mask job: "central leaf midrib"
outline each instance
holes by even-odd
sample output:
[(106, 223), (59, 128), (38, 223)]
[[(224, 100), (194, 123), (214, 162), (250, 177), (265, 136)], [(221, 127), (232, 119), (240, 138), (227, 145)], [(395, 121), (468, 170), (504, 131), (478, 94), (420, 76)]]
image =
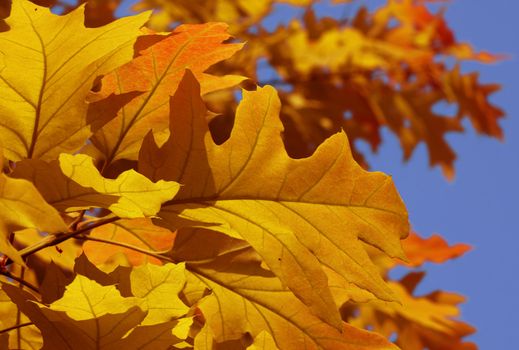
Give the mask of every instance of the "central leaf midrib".
[(234, 201), (260, 201), (280, 203), (302, 204), (315, 205), (319, 205), (335, 207), (356, 208), (370, 209), (385, 212), (399, 216), (405, 216), (405, 214), (393, 211), (383, 208), (375, 207), (364, 205), (357, 205), (346, 203), (336, 203), (314, 202), (293, 200), (289, 200), (278, 198), (258, 198), (241, 196), (224, 198), (216, 196), (206, 197), (201, 197), (181, 199), (173, 199), (163, 204), (162, 208), (170, 206), (180, 206), (184, 204), (200, 204), (208, 207), (213, 205), (214, 202)]
[(39, 133), (39, 129), (38, 131), (41, 115), (41, 107), (47, 79), (48, 69), (47, 65), (48, 65), (46, 52), (45, 45), (41, 36), (34, 25), (32, 19), (27, 12), (25, 8), (22, 7), (40, 44), (43, 61), (43, 73), (42, 82), (39, 93), (38, 100), (35, 110), (35, 117), (32, 136), (31, 137), (31, 142), (27, 151), (27, 158), (32, 158), (35, 149), (37, 138)]

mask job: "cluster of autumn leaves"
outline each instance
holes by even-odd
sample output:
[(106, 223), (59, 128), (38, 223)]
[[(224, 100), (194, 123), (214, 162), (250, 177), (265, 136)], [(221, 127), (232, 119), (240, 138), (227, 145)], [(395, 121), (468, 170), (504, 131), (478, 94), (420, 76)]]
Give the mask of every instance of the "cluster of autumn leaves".
[[(424, 274), (413, 270), (400, 281), (388, 281), (388, 271), (398, 264), (412, 268), (457, 257), (468, 249), (465, 245), (448, 246), (438, 235), (425, 240), (410, 232), (406, 209), (389, 176), (364, 170), (354, 158), (354, 139), (367, 138), (376, 147), (380, 125), (389, 126), (401, 139), (406, 155), (422, 140), (436, 152), (446, 130), (461, 130), (461, 117), (468, 116), (479, 131), (498, 136), (500, 111), (486, 101), (492, 87), (479, 85), (473, 75), (464, 75), (433, 60), (438, 53), (486, 61), (495, 59), (454, 41), (441, 16), (431, 16), (424, 6), (410, 1), (393, 1), (373, 15), (363, 10), (347, 25), (331, 19), (317, 19), (309, 9), (303, 19), (269, 33), (260, 23), (276, 1), (180, 1), (160, 3), (164, 10), (151, 17), (149, 12), (112, 21), (114, 8), (106, 5), (87, 29), (82, 7), (60, 17), (26, 0), (14, 0), (0, 35), (0, 142), (3, 172), (0, 176), (0, 240), (2, 287), (0, 294), (0, 348), (87, 349), (396, 349), (395, 343), (404, 350), (476, 349), (462, 338), (474, 330), (456, 318), (462, 297), (441, 291), (418, 297), (412, 293)], [(278, 93), (272, 86), (256, 87), (254, 83), (258, 58), (267, 56), (291, 89)], [(453, 118), (431, 116), (409, 104), (430, 108), (435, 102), (455, 98), (461, 111)], [(158, 31), (177, 20), (211, 22), (181, 25), (170, 32)], [(439, 160), (431, 152), (431, 160), (452, 171), (452, 156)], [(250, 43), (248, 49), (230, 40), (229, 30)], [(402, 14), (402, 25), (390, 31), (390, 17)], [(421, 32), (416, 42), (406, 42), (410, 31)], [(438, 118), (444, 121), (454, 129), (437, 129)], [(245, 86), (238, 104), (233, 88)], [(301, 7), (310, 1), (285, 1)], [(145, 7), (160, 5), (150, 1), (140, 4)], [(444, 86), (430, 92), (434, 83)]]

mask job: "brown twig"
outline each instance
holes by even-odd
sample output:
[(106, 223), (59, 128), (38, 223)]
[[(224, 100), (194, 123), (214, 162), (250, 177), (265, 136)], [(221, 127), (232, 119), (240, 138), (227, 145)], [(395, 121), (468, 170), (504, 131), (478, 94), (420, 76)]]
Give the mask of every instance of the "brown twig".
[(0, 274), (17, 282), (26, 287), (39, 294), (39, 289), (30, 283), (26, 281), (22, 278), (16, 276), (10, 273), (9, 271), (5, 270), (0, 270)]
[[(21, 257), (25, 259), (29, 256), (39, 251), (48, 247), (54, 246), (69, 239), (73, 238), (81, 234), (83, 234), (97, 227), (119, 220), (119, 217), (110, 217), (112, 218), (103, 219), (96, 221), (91, 224), (74, 231), (70, 232), (61, 233), (50, 235), (46, 237), (40, 241), (34, 244), (19, 251)], [(13, 261), (8, 261), (4, 266), (9, 266)]]
[(6, 333), (13, 330), (28, 326), (33, 325), (33, 323), (31, 322), (27, 322), (25, 323), (17, 324), (17, 325), (0, 330), (0, 334)]

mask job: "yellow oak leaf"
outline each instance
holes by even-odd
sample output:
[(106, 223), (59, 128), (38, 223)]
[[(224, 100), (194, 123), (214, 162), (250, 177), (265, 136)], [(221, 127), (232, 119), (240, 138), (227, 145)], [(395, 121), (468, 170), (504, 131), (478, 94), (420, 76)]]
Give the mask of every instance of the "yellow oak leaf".
[(187, 226), (204, 226), (248, 242), (261, 256), (270, 269), (317, 315), (331, 324), (340, 327), (340, 321), (322, 265), (332, 269), (349, 282), (352, 288), (364, 289), (384, 300), (394, 300), (394, 295), (386, 286), (362, 245), (361, 241), (376, 247), (390, 256), (403, 256), (399, 240), (409, 232), (406, 210), (390, 178), (382, 173), (370, 173), (364, 170), (352, 159), (346, 135), (342, 132), (333, 136), (320, 146), (312, 157), (304, 159), (292, 159), (287, 156), (281, 137), (283, 129), (279, 117), (280, 102), (274, 89), (268, 86), (253, 92), (246, 91), (237, 112), (234, 128), (229, 139), (221, 145), (216, 145), (208, 131), (205, 107), (199, 96), (198, 85), (192, 74), (187, 72), (181, 85), (171, 102), (170, 139), (159, 149), (151, 135), (144, 142), (139, 161), (139, 171), (152, 179), (174, 180), (182, 184), (178, 195), (164, 205), (158, 215), (162, 220), (157, 221), (174, 229)]
[[(3, 284), (2, 288), (11, 299), (20, 309), (38, 328), (41, 332), (43, 337), (43, 349), (109, 349), (109, 344), (121, 339), (128, 331), (138, 325), (146, 313), (137, 306), (138, 300), (127, 302), (120, 295), (114, 286), (104, 287), (82, 276), (77, 276), (64, 294), (65, 301), (55, 308), (53, 303), (48, 307), (38, 303), (33, 296), (13, 286)], [(118, 301), (116, 304), (106, 304), (110, 302)], [(79, 320), (75, 320), (74, 316), (78, 316)], [(103, 297), (107, 298), (103, 302)], [(56, 303), (60, 303), (59, 299)]]
[[(289, 290), (281, 282), (274, 274), (261, 266), (261, 260), (255, 258), (256, 254), (252, 249), (238, 249), (221, 253), (215, 252), (213, 258), (205, 258), (197, 261), (196, 245), (191, 241), (193, 258), (184, 250), (187, 271), (201, 282), (194, 287), (209, 290), (210, 294), (197, 302), (197, 307), (201, 310), (208, 329), (202, 331), (195, 339), (195, 344), (204, 344), (203, 348), (212, 349), (212, 340), (223, 344), (252, 336), (257, 339), (256, 348), (263, 349), (321, 349), (338, 350), (379, 349), (397, 349), (391, 343), (379, 335), (355, 328), (345, 323), (341, 324), (340, 331), (318, 318)], [(274, 344), (274, 347), (259, 347), (262, 336), (266, 344)], [(246, 349), (242, 346), (235, 349)], [(209, 233), (201, 231), (202, 235)]]
[(67, 286), (63, 297), (51, 304), (50, 309), (56, 311), (62, 311), (66, 313), (68, 317), (77, 320), (84, 320), (97, 318), (107, 314), (114, 314), (123, 313), (132, 307), (141, 305), (141, 300), (134, 298), (123, 298), (115, 286), (102, 286), (96, 282), (82, 275), (77, 275), (71, 284)]
[(149, 13), (124, 18), (99, 28), (84, 28), (84, 6), (64, 16), (52, 15), (49, 9), (35, 5), (27, 0), (14, 0), (10, 16), (6, 21), (11, 30), (0, 33), (0, 90), (2, 91), (0, 109), (2, 120), (0, 124), (0, 134), (5, 150), (6, 157), (11, 160), (19, 160), (25, 158), (41, 158), (47, 160), (56, 158), (59, 153), (73, 151), (83, 146), (90, 134), (86, 119), (87, 105), (85, 100), (96, 77), (106, 73), (131, 59), (135, 40), (141, 33), (140, 28), (148, 19)]
[(102, 176), (93, 163), (93, 159), (86, 155), (80, 154), (73, 155), (67, 154), (61, 154), (58, 161), (45, 162), (41, 160), (25, 160), (20, 162), (13, 173), (14, 177), (23, 178), (31, 181), (36, 186), (47, 202), (60, 211), (74, 211), (93, 208), (105, 208), (110, 210), (116, 215), (122, 218), (131, 218), (149, 216), (153, 216), (159, 211), (161, 203), (173, 198), (179, 187), (177, 183), (165, 181), (159, 181), (155, 183), (133, 170), (129, 170), (122, 173), (115, 179), (107, 179)]
[(160, 266), (147, 264), (142, 266), (132, 269), (128, 282), (130, 286), (120, 282), (119, 288), (123, 289), (126, 288), (130, 289), (133, 296), (143, 299), (148, 311), (148, 314), (142, 324), (147, 325), (160, 323), (179, 318), (185, 315), (189, 309), (180, 299), (178, 295), (183, 288), (186, 281), (185, 276), (185, 266), (182, 264), (167, 264)]
[[(186, 68), (193, 70), (202, 83), (204, 94), (213, 91), (236, 85), (245, 78), (237, 76), (216, 77), (203, 72), (210, 66), (231, 56), (243, 46), (239, 44), (222, 43), (230, 37), (226, 30), (227, 25), (220, 23), (209, 23), (202, 25), (183, 25), (177, 28), (169, 35), (165, 37), (154, 35), (142, 38), (137, 42), (136, 49), (140, 54), (134, 60), (103, 77), (101, 90), (90, 99), (104, 105), (114, 103), (115, 98), (137, 93), (139, 95), (128, 101), (122, 99), (119, 114), (93, 135), (92, 142), (104, 155), (108, 163), (118, 159), (137, 159), (140, 146), (143, 138), (151, 129), (165, 140), (168, 130), (168, 109), (169, 97), (174, 94)], [(106, 108), (96, 108), (93, 102), (91, 118), (101, 120), (106, 112)]]
[[(72, 283), (68, 285), (62, 297), (47, 306), (40, 303), (30, 294), (16, 287), (3, 283), (2, 287), (6, 294), (35, 325), (41, 332), (43, 339), (43, 349), (62, 350), (93, 349), (103, 349), (107, 350), (116, 348), (127, 349), (162, 349), (174, 344), (182, 343), (192, 322), (190, 318), (151, 325), (141, 325), (147, 314), (146, 303), (145, 299), (129, 296), (124, 298), (114, 285), (103, 285), (85, 276), (77, 275)], [(162, 300), (163, 304), (168, 303), (169, 297)], [(88, 269), (94, 269), (91, 265)]]
[[(11, 178), (0, 172), (0, 253), (4, 254), (20, 265), (25, 265), (19, 253), (12, 245), (9, 240), (10, 234), (17, 230), (25, 228), (32, 228), (50, 233), (67, 232), (67, 226), (56, 210), (50, 205), (45, 200), (31, 182), (23, 179), (17, 179)], [(3, 163), (2, 150), (0, 147), (0, 169), (3, 169)]]

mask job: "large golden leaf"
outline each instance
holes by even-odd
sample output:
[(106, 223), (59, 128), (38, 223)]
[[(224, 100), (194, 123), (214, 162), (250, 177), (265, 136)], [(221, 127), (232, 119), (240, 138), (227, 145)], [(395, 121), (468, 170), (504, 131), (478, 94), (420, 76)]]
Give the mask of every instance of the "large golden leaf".
[[(67, 226), (62, 219), (57, 211), (50, 205), (45, 200), (32, 183), (23, 179), (17, 179), (11, 178), (0, 172), (0, 253), (7, 255), (14, 261), (20, 264), (24, 264), (18, 252), (11, 244), (9, 240), (10, 234), (17, 230), (25, 228), (32, 228), (50, 233), (67, 232)], [(2, 150), (0, 147), (0, 169), (3, 169), (3, 163)]]
[(122, 173), (115, 179), (107, 179), (103, 177), (94, 165), (91, 157), (81, 154), (72, 155), (68, 154), (61, 154), (58, 161), (47, 162), (40, 160), (25, 160), (19, 163), (12, 176), (29, 180), (38, 188), (46, 201), (61, 211), (71, 211), (94, 208), (103, 208), (111, 210), (115, 215), (124, 218), (142, 217), (155, 215), (160, 209), (161, 204), (174, 197), (179, 187), (177, 183), (165, 181), (159, 181), (155, 183), (133, 170), (129, 170)]
[[(199, 300), (195, 304), (202, 312), (208, 329), (202, 330), (194, 340), (202, 348), (211, 349), (211, 343), (216, 342), (215, 349), (226, 349), (217, 345), (242, 340), (247, 341), (247, 337), (256, 338), (256, 348), (267, 349), (310, 350), (315, 349), (340, 350), (397, 349), (380, 335), (357, 329), (343, 322), (339, 330), (320, 320), (270, 271), (261, 266), (261, 260), (251, 248), (244, 245), (239, 241), (223, 237), (218, 233), (200, 229), (180, 231), (180, 242), (176, 243), (172, 252), (172, 256), (186, 261), (186, 268), (191, 276), (188, 280), (186, 288), (193, 295), (198, 289)], [(264, 344), (271, 344), (276, 346), (258, 347), (262, 337)], [(205, 290), (209, 290), (209, 295), (204, 297)], [(242, 345), (232, 349), (245, 349)]]
[[(106, 104), (114, 104), (115, 98), (121, 98), (121, 104), (125, 104), (119, 112), (118, 117), (113, 119), (94, 135), (92, 141), (104, 155), (108, 163), (121, 158), (136, 159), (143, 138), (150, 129), (161, 135), (164, 140), (167, 135), (169, 97), (175, 93), (185, 68), (193, 70), (202, 83), (204, 93), (235, 85), (245, 78), (237, 76), (229, 76), (219, 77), (204, 73), (207, 68), (220, 61), (229, 57), (243, 46), (239, 44), (222, 43), (230, 37), (226, 30), (227, 25), (220, 23), (209, 23), (202, 25), (182, 25), (166, 36), (150, 35), (137, 41), (136, 50), (141, 53), (138, 57), (103, 78), (101, 91), (91, 98), (97, 102), (92, 105), (90, 116), (93, 120), (106, 118)], [(124, 96), (132, 97), (128, 104)]]
[(148, 13), (122, 19), (100, 28), (84, 28), (83, 7), (65, 16), (58, 16), (51, 14), (49, 9), (37, 6), (27, 0), (14, 0), (10, 17), (6, 20), (11, 30), (0, 33), (0, 88), (2, 92), (0, 99), (0, 112), (2, 119), (0, 126), (0, 133), (7, 158), (13, 160), (28, 158), (54, 159), (59, 153), (73, 151), (83, 146), (90, 133), (86, 118), (87, 105), (85, 99), (91, 88), (95, 78), (131, 59), (133, 52), (133, 44), (137, 36), (141, 33), (139, 29), (147, 20)]
[(341, 131), (322, 144), (311, 158), (294, 160), (287, 156), (281, 139), (282, 127), (278, 117), (280, 105), (274, 89), (268, 86), (255, 92), (243, 91), (244, 97), (239, 107), (231, 136), (223, 145), (216, 145), (208, 131), (205, 107), (199, 96), (198, 85), (192, 74), (187, 72), (181, 87), (171, 102), (171, 139), (161, 148), (157, 148), (151, 136), (145, 140), (140, 157), (139, 170), (150, 178), (174, 180), (183, 185), (177, 196), (165, 205), (158, 215), (171, 227), (204, 225), (246, 241), (259, 253), (272, 271), (306, 304), (320, 317), (337, 326), (340, 322), (321, 264), (335, 271), (349, 282), (350, 289), (362, 288), (382, 299), (389, 300), (395, 298), (385, 285), (363, 248), (361, 241), (374, 246), (392, 256), (402, 256), (399, 239), (407, 235), (408, 227), (406, 210), (390, 179), (382, 173), (369, 173), (360, 168), (351, 157), (347, 138)]

